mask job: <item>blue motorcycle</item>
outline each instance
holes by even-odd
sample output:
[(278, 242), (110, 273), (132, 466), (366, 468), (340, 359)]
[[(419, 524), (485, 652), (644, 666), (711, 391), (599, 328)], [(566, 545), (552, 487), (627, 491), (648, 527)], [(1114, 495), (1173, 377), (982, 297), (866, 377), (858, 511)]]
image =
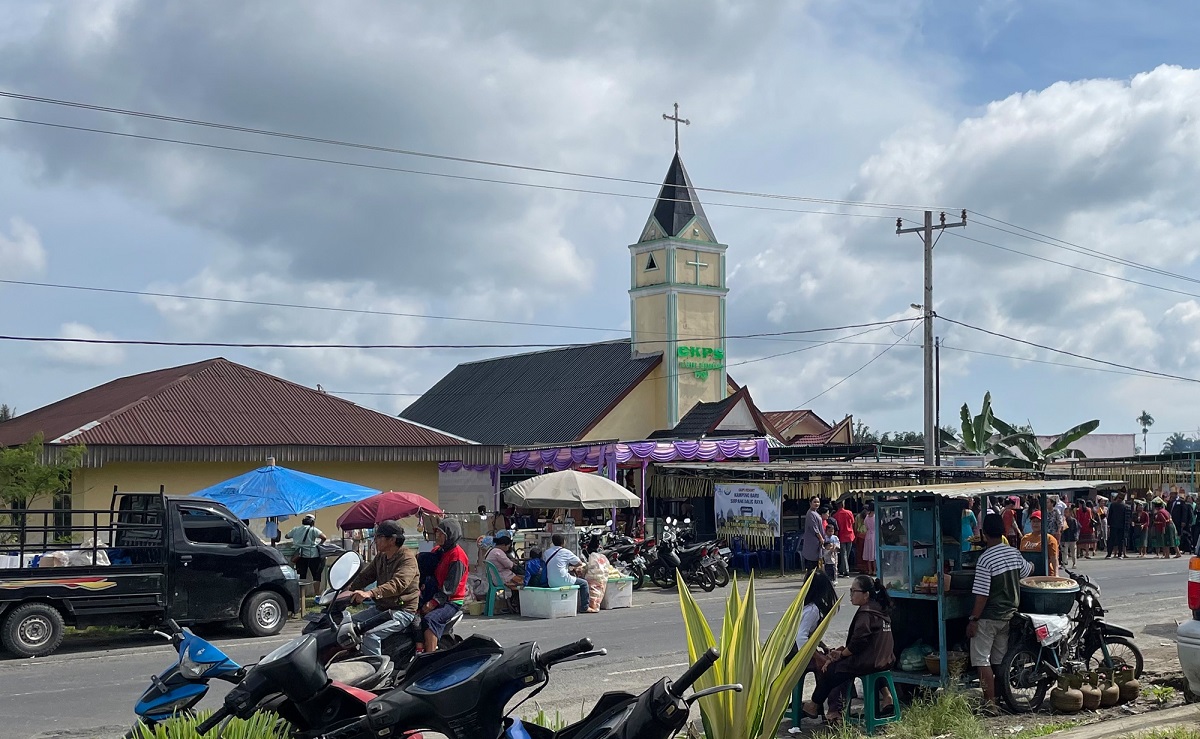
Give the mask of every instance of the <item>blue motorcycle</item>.
[[(141, 696), (134, 709), (140, 724), (151, 728), (158, 723), (179, 715), (191, 715), (196, 705), (208, 691), (210, 680), (219, 679), (236, 685), (244, 679), (246, 670), (217, 647), (180, 626), (174, 620), (167, 620), (166, 627), (171, 632), (154, 631), (159, 635), (169, 640), (178, 652), (177, 661), (159, 674), (151, 677), (151, 684)], [(126, 735), (126, 739), (138, 736), (136, 724)]]

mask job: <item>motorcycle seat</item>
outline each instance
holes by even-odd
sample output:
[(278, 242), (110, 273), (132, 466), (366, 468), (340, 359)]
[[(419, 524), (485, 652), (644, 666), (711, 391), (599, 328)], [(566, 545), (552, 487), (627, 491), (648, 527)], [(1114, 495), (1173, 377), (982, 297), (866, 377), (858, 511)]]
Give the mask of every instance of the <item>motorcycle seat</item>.
[(700, 543), (702, 544), (696, 544), (678, 547), (677, 552), (682, 555), (695, 553), (706, 547), (706, 544)]
[(359, 657), (331, 663), (326, 671), (330, 679), (354, 687), (363, 687), (377, 683), (381, 677), (386, 675), (390, 671), (391, 661), (389, 657), (385, 656), (364, 655)]

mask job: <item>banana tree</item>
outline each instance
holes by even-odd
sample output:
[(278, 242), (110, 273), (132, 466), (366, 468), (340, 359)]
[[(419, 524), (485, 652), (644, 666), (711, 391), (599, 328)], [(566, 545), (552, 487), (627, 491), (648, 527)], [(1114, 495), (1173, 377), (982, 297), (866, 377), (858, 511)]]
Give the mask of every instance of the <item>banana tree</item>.
[(992, 410), (990, 392), (984, 395), (980, 413), (972, 417), (968, 404), (964, 403), (960, 410), (961, 426), (961, 440), (943, 429), (939, 429), (941, 443), (952, 451), (964, 454), (983, 455), (994, 453), (995, 447), (991, 440), (994, 426), (994, 416)]
[(990, 462), (991, 466), (1023, 469), (1044, 470), (1048, 464), (1060, 459), (1074, 459), (1087, 458), (1083, 452), (1067, 448), (1072, 444), (1094, 431), (1100, 424), (1100, 420), (1093, 420), (1077, 425), (1055, 438), (1049, 446), (1043, 448), (1032, 431), (1020, 430), (997, 418), (993, 418), (993, 424), (1002, 436), (995, 446), (997, 458)]

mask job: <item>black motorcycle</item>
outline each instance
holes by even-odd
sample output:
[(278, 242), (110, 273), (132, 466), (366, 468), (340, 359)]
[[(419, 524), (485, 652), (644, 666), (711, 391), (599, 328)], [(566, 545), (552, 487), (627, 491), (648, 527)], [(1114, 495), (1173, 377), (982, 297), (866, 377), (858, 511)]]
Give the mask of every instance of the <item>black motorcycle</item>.
[(389, 739), (422, 731), (433, 731), (454, 739), (671, 739), (686, 725), (692, 703), (706, 695), (727, 690), (742, 690), (740, 685), (720, 686), (682, 698), (685, 691), (715, 663), (720, 653), (712, 648), (675, 683), (664, 677), (640, 695), (618, 692), (603, 694), (586, 718), (557, 732), (506, 717), (506, 706), (522, 689), (533, 688), (526, 701), (547, 685), (551, 666), (604, 654), (605, 650), (594, 650), (589, 639), (541, 654), (535, 642), (506, 648), (486, 637), (473, 636), (454, 649), (419, 657), (402, 686), (368, 703), (366, 718), (344, 722), (321, 735), (322, 739)]
[(677, 522), (668, 518), (656, 547), (656, 559), (650, 563), (649, 574), (652, 581), (660, 587), (668, 589), (676, 586), (675, 578), (676, 572), (680, 573), (686, 583), (696, 585), (706, 592), (712, 592), (717, 585), (716, 578), (716, 564), (709, 550), (711, 545), (706, 543), (687, 546), (680, 546), (677, 533)]
[(1055, 632), (1054, 618), (1018, 613), (1010, 623), (1009, 646), (997, 677), (997, 686), (1004, 701), (1013, 712), (1022, 713), (1040, 709), (1054, 681), (1065, 671), (1113, 670), (1131, 666), (1139, 677), (1144, 669), (1144, 657), (1134, 642), (1132, 631), (1104, 620), (1105, 609), (1099, 604), (1100, 588), (1086, 576), (1063, 569), (1080, 586), (1065, 628)]

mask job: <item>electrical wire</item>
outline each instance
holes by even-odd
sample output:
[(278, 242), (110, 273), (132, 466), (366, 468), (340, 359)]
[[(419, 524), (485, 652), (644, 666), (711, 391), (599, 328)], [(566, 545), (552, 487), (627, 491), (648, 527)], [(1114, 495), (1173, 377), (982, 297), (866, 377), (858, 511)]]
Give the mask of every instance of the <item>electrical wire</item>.
[[(560, 349), (592, 346), (594, 343), (499, 343), (477, 344), (365, 344), (329, 343), (282, 343), (179, 341), (128, 339), (0, 335), (0, 341), (15, 341), (41, 343), (71, 343), (97, 345), (161, 346), (174, 347), (255, 348), (312, 349)], [(797, 330), (793, 332), (709, 338), (703, 337), (688, 337), (688, 341), (719, 340), (723, 338), (744, 338), (769, 335), (815, 333), (873, 326), (879, 328), (920, 319), (915, 317), (829, 328)]]
[(873, 363), (909, 337), (921, 324), (916, 324), (895, 342), (890, 345), (877, 354), (864, 364), (831, 386), (809, 399), (796, 406), (791, 410), (797, 410), (804, 406), (808, 405), (834, 389), (864, 370)]
[(1163, 378), (1194, 383), (1200, 383), (1199, 379), (1170, 374), (1109, 361), (1034, 342), (976, 326), (937, 314), (936, 318), (946, 322), (999, 338), (1041, 349), (1108, 366)]
[[(477, 397), (493, 397), (501, 395), (540, 394), (585, 390), (612, 387), (626, 387), (630, 384), (628, 380), (606, 383), (596, 383), (585, 385), (574, 385), (546, 388), (541, 387), (521, 390), (506, 389), (501, 392), (441, 393), (429, 391), (425, 393), (373, 392), (365, 391), (345, 391), (329, 390), (329, 394), (338, 395), (392, 397), (452, 397), (456, 398)], [(778, 354), (754, 358), (724, 365), (726, 370), (779, 357), (803, 352), (834, 344), (857, 344), (850, 339), (887, 328), (879, 326), (850, 336), (824, 341), (818, 344)], [(694, 369), (680, 372), (671, 373), (655, 376), (663, 379), (693, 375)], [(916, 318), (907, 320), (922, 320)], [(895, 344), (888, 344), (889, 348)]]
[[(549, 174), (612, 182), (661, 187), (662, 182), (578, 172), (427, 152), (277, 131), (132, 110), (5, 91), (0, 91), (0, 97), (38, 103), (216, 129), (349, 148), (460, 163), (493, 167), (543, 174)], [(775, 194), (717, 188), (692, 187), (697, 191), (739, 196), (765, 198), (822, 204), (881, 209), (925, 210), (933, 208), (887, 203), (879, 203)]]

